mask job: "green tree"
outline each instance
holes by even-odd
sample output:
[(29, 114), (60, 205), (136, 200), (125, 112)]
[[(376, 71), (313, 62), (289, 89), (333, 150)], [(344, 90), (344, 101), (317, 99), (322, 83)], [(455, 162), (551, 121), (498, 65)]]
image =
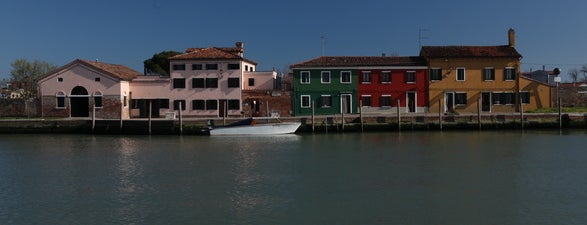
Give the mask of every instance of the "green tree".
[(170, 62), (169, 58), (173, 56), (181, 54), (180, 52), (172, 51), (164, 51), (153, 55), (153, 57), (144, 61), (145, 74), (148, 75), (158, 75), (169, 76), (170, 72)]
[(13, 85), (13, 88), (23, 89), (24, 91), (25, 97), (31, 97), (35, 96), (36, 92), (36, 83), (39, 78), (43, 75), (57, 68), (56, 66), (44, 61), (35, 60), (31, 62), (25, 59), (16, 59), (11, 65), (12, 69), (10, 73), (11, 75), (11, 81)]

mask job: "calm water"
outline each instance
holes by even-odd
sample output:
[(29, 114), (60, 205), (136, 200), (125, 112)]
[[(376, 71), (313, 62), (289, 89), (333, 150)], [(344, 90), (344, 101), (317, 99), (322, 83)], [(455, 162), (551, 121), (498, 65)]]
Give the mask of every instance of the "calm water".
[(561, 134), (557, 131), (414, 132), (394, 133), (295, 135), (270, 137), (142, 136), (36, 135), (0, 135), (0, 224), (550, 224), (587, 224), (587, 131), (576, 130)]

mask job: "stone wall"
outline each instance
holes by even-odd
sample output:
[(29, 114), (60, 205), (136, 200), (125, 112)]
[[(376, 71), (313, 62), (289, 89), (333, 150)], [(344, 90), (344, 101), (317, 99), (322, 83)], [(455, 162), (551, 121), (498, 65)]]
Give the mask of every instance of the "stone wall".
[[(102, 96), (102, 108), (96, 108), (96, 118), (107, 119), (119, 119), (121, 110), (121, 104), (119, 96)], [(56, 108), (57, 101), (56, 97), (52, 96), (43, 96), (42, 101), (42, 115), (38, 116), (47, 117), (70, 117), (70, 99), (66, 97), (65, 102), (66, 108)], [(88, 110), (90, 118), (92, 116), (94, 101), (94, 97), (89, 97), (89, 105)], [(123, 113), (126, 117), (122, 118), (128, 118), (129, 104), (123, 109)]]
[[(280, 117), (291, 116), (292, 105), (291, 102), (291, 92), (285, 91), (243, 91), (243, 112), (245, 117), (264, 117), (271, 116), (270, 113), (278, 113)], [(251, 109), (252, 104), (253, 100), (260, 104), (258, 108), (259, 108), (258, 113)], [(269, 116), (267, 113), (267, 107), (269, 110)]]
[[(561, 104), (563, 107), (586, 106), (587, 106), (587, 93), (579, 93), (582, 92), (587, 92), (587, 87), (560, 87), (559, 92), (559, 94), (561, 98)], [(556, 104), (553, 104), (554, 107), (556, 107)], [(556, 95), (556, 93), (553, 94)]]
[(23, 99), (0, 99), (0, 117), (39, 117), (38, 108), (38, 99), (31, 99), (27, 100)]

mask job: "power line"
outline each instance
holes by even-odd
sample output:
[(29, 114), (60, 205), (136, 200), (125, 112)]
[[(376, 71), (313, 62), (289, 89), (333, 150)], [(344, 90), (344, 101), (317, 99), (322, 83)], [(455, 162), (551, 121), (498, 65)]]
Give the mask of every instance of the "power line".
[(575, 63), (577, 64), (571, 63), (520, 63), (524, 65), (528, 65), (547, 66), (582, 66), (587, 64), (581, 64)]

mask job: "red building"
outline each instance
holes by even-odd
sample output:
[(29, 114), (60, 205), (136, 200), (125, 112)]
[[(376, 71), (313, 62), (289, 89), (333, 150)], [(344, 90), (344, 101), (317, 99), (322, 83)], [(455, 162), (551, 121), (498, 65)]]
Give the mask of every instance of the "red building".
[(358, 76), (358, 99), (362, 107), (363, 113), (396, 113), (399, 107), (400, 113), (423, 113), (428, 111), (428, 78), (427, 74), (428, 68), (425, 60), (420, 57), (383, 57), (352, 57), (361, 62), (355, 65)]

